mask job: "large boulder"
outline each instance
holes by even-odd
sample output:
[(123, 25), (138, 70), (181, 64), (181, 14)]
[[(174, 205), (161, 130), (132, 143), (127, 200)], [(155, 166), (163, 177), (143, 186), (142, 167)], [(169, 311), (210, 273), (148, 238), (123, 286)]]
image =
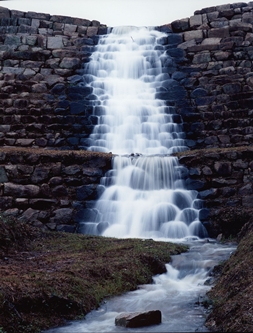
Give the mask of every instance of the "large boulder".
[(142, 312), (126, 313), (122, 313), (115, 318), (115, 325), (118, 326), (133, 328), (153, 325), (157, 325), (161, 323), (161, 317), (162, 319), (161, 311), (159, 310), (150, 310), (152, 311)]

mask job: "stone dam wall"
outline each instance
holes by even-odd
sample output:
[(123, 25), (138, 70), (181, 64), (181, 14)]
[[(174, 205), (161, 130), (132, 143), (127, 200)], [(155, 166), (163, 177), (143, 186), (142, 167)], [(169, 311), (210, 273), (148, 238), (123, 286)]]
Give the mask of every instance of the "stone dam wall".
[[(96, 20), (91, 21), (83, 19), (30, 12), (22, 12), (0, 7), (0, 135), (1, 155), (0, 178), (0, 209), (8, 215), (24, 216), (37, 225), (44, 225), (51, 229), (75, 231), (78, 223), (84, 218), (97, 195), (96, 189), (100, 179), (110, 167), (111, 156), (101, 154), (101, 167), (97, 162), (97, 156), (90, 155), (91, 165), (79, 155), (79, 151), (87, 149), (87, 140), (101, 112), (95, 96), (85, 80), (85, 67), (100, 35), (107, 33), (107, 27)], [(229, 236), (229, 232), (236, 234), (252, 213), (252, 184), (253, 100), (253, 2), (240, 3), (205, 8), (195, 12), (193, 16), (156, 28), (169, 34), (160, 39), (157, 46), (165, 48), (168, 58), (163, 64), (163, 71), (168, 74), (169, 79), (163, 81), (156, 94), (178, 113), (178, 120), (183, 122), (189, 152), (179, 154), (180, 162), (189, 167), (184, 176), (188, 188), (198, 190), (201, 198), (205, 200), (206, 206), (201, 213), (201, 219), (213, 237), (221, 233)], [(70, 150), (75, 158), (66, 162), (65, 156)], [(175, 101), (174, 95), (180, 97)]]
[(96, 21), (60, 16), (53, 16), (41, 13), (13, 11), (0, 7), (0, 126), (0, 144), (8, 146), (35, 147), (51, 147), (71, 149), (82, 146), (82, 140), (89, 135), (96, 121), (91, 105), (92, 93), (91, 88), (85, 86), (82, 75), (84, 65), (89, 59), (99, 35), (107, 32), (107, 28)]
[(39, 151), (36, 149), (9, 149), (7, 148), (0, 151), (0, 208), (4, 213), (5, 216), (11, 216), (18, 217), (22, 220), (29, 221), (35, 226), (52, 230), (74, 232), (78, 232), (79, 223), (85, 220), (90, 213), (90, 209), (98, 197), (98, 193), (97, 189), (101, 178), (107, 170), (111, 168), (111, 161), (112, 157), (110, 154), (88, 153), (84, 151), (55, 151), (47, 150)]

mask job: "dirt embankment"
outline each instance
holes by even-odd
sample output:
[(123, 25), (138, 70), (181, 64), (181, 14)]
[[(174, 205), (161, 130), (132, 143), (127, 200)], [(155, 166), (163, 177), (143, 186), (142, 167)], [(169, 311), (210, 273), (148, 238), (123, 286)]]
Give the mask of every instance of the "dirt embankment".
[(243, 228), (238, 237), (239, 243), (237, 250), (224, 265), (221, 275), (215, 285), (208, 294), (213, 303), (213, 309), (207, 319), (206, 325), (211, 331), (220, 332), (253, 332), (253, 246), (253, 219), (251, 219)]

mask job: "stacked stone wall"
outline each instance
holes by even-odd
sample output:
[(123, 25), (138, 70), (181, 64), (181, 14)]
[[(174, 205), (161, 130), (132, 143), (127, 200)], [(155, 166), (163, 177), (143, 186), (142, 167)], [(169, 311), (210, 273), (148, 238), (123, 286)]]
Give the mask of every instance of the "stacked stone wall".
[(181, 164), (187, 167), (187, 170), (184, 169), (184, 175), (186, 188), (198, 191), (198, 199), (202, 200), (203, 205), (200, 214), (200, 219), (207, 229), (211, 237), (216, 237), (220, 234), (226, 237), (232, 236), (236, 236), (243, 226), (252, 217), (253, 211), (253, 147), (244, 147), (234, 148), (218, 148), (190, 151), (186, 153), (180, 153), (178, 157)]
[(182, 58), (180, 69), (186, 76), (179, 81), (187, 89), (190, 107), (181, 111), (185, 126), (185, 130), (188, 140), (188, 147), (193, 148), (220, 147), (229, 147), (245, 145), (251, 145), (253, 141), (253, 32), (253, 2), (241, 3), (230, 4), (206, 8), (195, 12), (192, 17), (172, 22), (171, 27), (172, 31), (181, 35), (183, 43), (176, 45), (182, 52), (185, 62)]
[(36, 226), (52, 230), (56, 230), (73, 232), (78, 231), (79, 226), (82, 221), (86, 220), (91, 212), (90, 208), (94, 205), (94, 201), (98, 199), (98, 192), (97, 187), (99, 186), (101, 177), (111, 168), (111, 155), (107, 154), (80, 152), (44, 150), (16, 148), (7, 148), (0, 151), (0, 209), (5, 218), (15, 217), (28, 222)]
[(92, 115), (92, 109), (87, 102), (85, 106), (83, 102), (84, 96), (88, 100), (92, 90), (83, 86), (83, 71), (84, 65), (88, 60), (98, 39), (99, 35), (107, 33), (107, 27), (94, 20), (90, 20), (31, 12), (23, 12), (0, 7), (0, 145), (7, 146), (65, 148), (72, 149), (79, 145), (83, 138), (87, 137), (92, 130), (95, 121)]

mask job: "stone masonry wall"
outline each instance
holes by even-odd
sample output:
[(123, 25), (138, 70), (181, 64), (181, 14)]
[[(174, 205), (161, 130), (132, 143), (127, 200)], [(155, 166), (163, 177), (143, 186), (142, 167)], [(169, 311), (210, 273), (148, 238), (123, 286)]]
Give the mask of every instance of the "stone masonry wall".
[(252, 217), (253, 211), (253, 147), (244, 147), (234, 148), (218, 148), (190, 151), (178, 154), (179, 161), (182, 165), (187, 166), (187, 170), (184, 170), (184, 175), (186, 188), (198, 191), (198, 198), (203, 201), (203, 206), (200, 212), (200, 219), (207, 229), (211, 237), (216, 237), (220, 234), (227, 237), (232, 236), (236, 236), (244, 224)]
[(0, 145), (8, 146), (35, 147), (65, 147), (72, 148), (79, 144), (83, 137), (87, 137), (92, 130), (95, 119), (92, 115), (92, 109), (88, 102), (84, 105), (83, 100), (85, 95), (88, 101), (92, 90), (82, 85), (83, 79), (83, 68), (93, 50), (99, 35), (107, 32), (107, 27), (94, 20), (89, 20), (63, 16), (52, 16), (48, 14), (31, 12), (27, 13), (0, 7)]
[(188, 140), (188, 146), (193, 148), (226, 147), (249, 145), (253, 143), (253, 32), (253, 2), (246, 3), (240, 2), (219, 6), (211, 7), (196, 11), (192, 17), (172, 22), (171, 29), (182, 37), (182, 42), (176, 46), (181, 52), (182, 60), (180, 64), (180, 70), (185, 76), (180, 79), (180, 83), (187, 89), (190, 107), (183, 110), (182, 115), (185, 125), (185, 130)]
[(14, 216), (28, 221), (35, 226), (56, 230), (73, 232), (78, 231), (79, 222), (82, 222), (90, 213), (91, 206), (98, 197), (98, 193), (97, 189), (101, 178), (107, 170), (111, 168), (111, 160), (112, 156), (108, 154), (80, 152), (74, 151), (61, 151), (15, 148), (6, 148), (0, 150), (0, 210), (5, 217), (9, 217)]

